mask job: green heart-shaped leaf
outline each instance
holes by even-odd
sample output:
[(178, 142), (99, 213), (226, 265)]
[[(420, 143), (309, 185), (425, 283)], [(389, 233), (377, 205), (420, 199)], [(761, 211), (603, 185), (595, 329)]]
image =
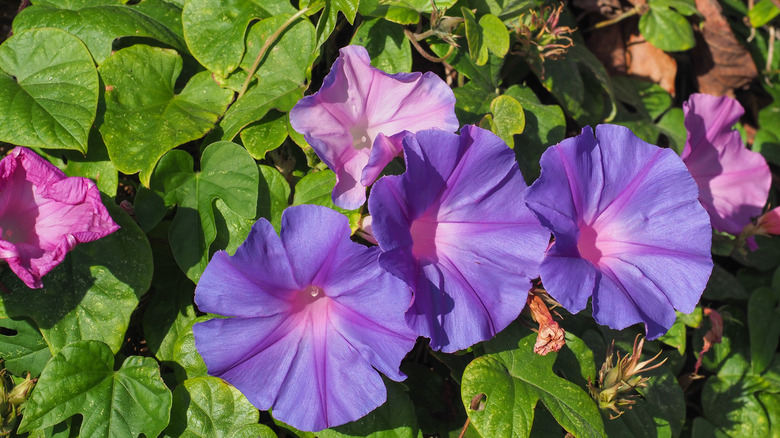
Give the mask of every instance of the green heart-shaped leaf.
[(196, 349), (194, 336), (192, 328), (194, 324), (211, 319), (215, 315), (203, 315), (193, 320), (188, 324), (175, 342), (173, 352), (174, 361), (177, 366), (174, 370), (176, 377), (180, 382), (197, 377), (202, 377), (207, 376), (207, 368), (202, 358)]
[(695, 45), (695, 41), (692, 28), (690, 24), (683, 15), (667, 7), (661, 6), (656, 7), (651, 1), (649, 11), (641, 16), (639, 23), (639, 28), (640, 32), (651, 44), (660, 49), (668, 52), (683, 51), (693, 48)]
[(354, 24), (354, 19), (358, 10), (359, 0), (325, 0), (324, 6), (316, 27), (316, 46), (319, 48), (329, 37), (335, 28), (339, 11), (343, 14), (350, 24)]
[[(235, 432), (245, 426), (257, 423), (259, 419), (259, 411), (238, 390), (221, 379), (214, 377), (199, 377), (186, 380), (176, 388), (173, 394), (173, 406), (171, 410), (171, 421), (165, 432), (165, 437), (207, 437), (211, 438), (236, 437)], [(272, 431), (265, 426), (263, 434), (253, 436), (266, 437), (275, 437)]]
[(63, 31), (55, 29), (34, 29), (15, 34), (0, 46), (0, 134), (0, 140), (18, 145), (56, 149), (71, 149), (86, 153), (89, 131), (95, 119), (98, 100), (98, 76), (89, 51), (79, 39)]
[(508, 52), (510, 44), (509, 32), (505, 24), (497, 17), (490, 14), (486, 14), (481, 17), (479, 21), (479, 25), (482, 30), (484, 45), (497, 56), (504, 57)]
[[(167, 26), (143, 11), (149, 6), (128, 6), (114, 2), (101, 2), (97, 4), (93, 1), (73, 2), (69, 5), (41, 5), (37, 0), (35, 5), (23, 9), (14, 21), (14, 31), (17, 32), (28, 29), (48, 27), (61, 29), (78, 37), (89, 49), (98, 65), (110, 56), (114, 40), (123, 37), (145, 37), (157, 40), (186, 53), (186, 46), (183, 39)], [(165, 3), (159, 0), (152, 0), (151, 3), (159, 3), (158, 7), (164, 7)], [(150, 0), (146, 0), (142, 3), (150, 3)]]
[(780, 341), (780, 292), (776, 289), (762, 287), (752, 292), (748, 304), (748, 323), (750, 339), (752, 371), (757, 374), (765, 370), (772, 360), (774, 356)]
[(258, 194), (259, 176), (258, 166), (245, 149), (233, 143), (227, 142), (218, 142), (210, 145), (204, 150), (201, 160), (201, 171), (197, 173), (193, 171), (193, 158), (188, 152), (178, 150), (169, 152), (160, 161), (154, 173), (152, 188), (166, 194), (166, 202), (178, 204), (178, 210), (171, 225), (169, 236), (174, 256), (179, 265), (189, 278), (196, 282), (208, 263), (209, 249), (216, 236), (216, 227), (213, 209), (214, 200), (219, 198), (234, 212), (241, 218), (255, 218)]
[(548, 146), (558, 143), (565, 138), (566, 122), (563, 112), (558, 105), (543, 105), (530, 88), (515, 85), (505, 90), (505, 95), (515, 98), (523, 106), (525, 125), (522, 133), (519, 137), (517, 146), (514, 151), (522, 173), (527, 183), (530, 184), (538, 178), (541, 170), (539, 162), (541, 156)]
[[(483, 437), (528, 437), (533, 423), (535, 405), (540, 399), (562, 427), (578, 437), (604, 437), (604, 424), (594, 402), (584, 390), (554, 373), (552, 367), (556, 357), (555, 352), (542, 357), (534, 353), (533, 348), (537, 335), (521, 329), (515, 323), (499, 334), (491, 341), (484, 344), (486, 355), (477, 358), (468, 365), (463, 376), (461, 396), (472, 423)], [(484, 410), (471, 410), (472, 399), (481, 394), (487, 395)]]
[(135, 356), (128, 357), (118, 371), (114, 371), (114, 357), (108, 345), (95, 341), (80, 341), (67, 346), (49, 362), (25, 406), (24, 416), (19, 431), (23, 432), (54, 425), (78, 413), (84, 415), (79, 436), (90, 437), (136, 437), (142, 433), (149, 437), (155, 437), (168, 425), (172, 395), (161, 379), (158, 365), (154, 359)]
[(185, 39), (193, 56), (203, 65), (220, 76), (225, 77), (238, 67), (244, 55), (244, 37), (250, 22), (257, 19), (264, 19), (280, 14), (296, 12), (288, 0), (191, 0), (186, 2), (182, 14), (182, 21)]
[(168, 151), (186, 142), (200, 138), (210, 130), (225, 111), (233, 96), (233, 91), (223, 89), (212, 79), (210, 73), (205, 71), (195, 75), (178, 95), (173, 89), (182, 67), (182, 59), (175, 51), (140, 45), (135, 45), (115, 53), (100, 66), (100, 73), (106, 85), (105, 99), (106, 103), (105, 119), (100, 129), (112, 161), (121, 172), (131, 174), (141, 171), (141, 181), (148, 186), (151, 173), (158, 160)]
[(240, 132), (240, 138), (245, 147), (252, 157), (259, 160), (264, 159), (267, 152), (278, 148), (288, 136), (287, 123), (287, 119), (284, 114), (275, 111), (271, 111), (265, 115), (262, 119), (249, 125)]
[(159, 245), (153, 247), (155, 266), (155, 274), (152, 282), (153, 292), (143, 315), (143, 329), (148, 348), (159, 361), (173, 361), (173, 350), (176, 340), (186, 329), (188, 324), (197, 317), (193, 301), (194, 284), (183, 273), (179, 268), (171, 252), (170, 245), (164, 241)]

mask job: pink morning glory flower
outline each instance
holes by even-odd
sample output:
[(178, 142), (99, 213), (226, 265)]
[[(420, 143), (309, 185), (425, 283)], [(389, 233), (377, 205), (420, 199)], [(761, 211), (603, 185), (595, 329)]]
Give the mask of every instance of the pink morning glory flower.
[(335, 172), (337, 180), (332, 196), (335, 204), (346, 209), (356, 209), (365, 203), (365, 188), (372, 184), (384, 168), (401, 150), (401, 136), (393, 136), (405, 130), (413, 132), (429, 128), (438, 128), (454, 132), (459, 127), (454, 111), (455, 97), (448, 85), (433, 73), (407, 73), (389, 74), (371, 66), (367, 51), (361, 46), (343, 47), (318, 92), (299, 101), (290, 113), (290, 123), (295, 130), (302, 134), (325, 164)]
[(397, 382), (406, 378), (399, 370), (401, 360), (414, 345), (416, 337), (406, 325), (403, 316), (411, 299), (411, 293), (405, 284), (380, 268), (377, 260), (379, 247), (369, 248), (350, 240), (350, 230), (346, 217), (326, 207), (309, 205), (286, 208), (283, 214), (281, 236), (277, 235), (268, 221), (262, 218), (255, 224), (246, 240), (231, 257), (224, 251), (217, 252), (203, 273), (195, 292), (195, 301), (200, 310), (230, 317), (196, 324), (193, 329), (197, 348), (206, 363), (209, 374), (222, 378), (237, 388), (260, 410), (273, 409), (274, 417), (300, 430), (317, 431), (359, 419), (386, 400), (386, 388), (378, 371)]
[(538, 276), (538, 269), (550, 236), (524, 202), (526, 186), (513, 153), (502, 140), (490, 132), (474, 126), (465, 126), (459, 135), (440, 130), (426, 130), (404, 136), (403, 143), (407, 171), (401, 176), (385, 176), (374, 184), (368, 203), (372, 219), (373, 234), (383, 251), (379, 258), (380, 265), (406, 282), (414, 291), (414, 300), (406, 315), (407, 321), (417, 334), (428, 337), (432, 348), (446, 352), (454, 352), (490, 338), (514, 321), (524, 307), (532, 279)]
[(67, 252), (80, 243), (93, 241), (116, 231), (119, 227), (112, 219), (101, 201), (99, 191), (93, 181), (80, 177), (69, 177), (50, 163), (27, 148), (18, 147), (0, 161), (0, 259), (5, 260), (16, 275), (30, 288), (43, 288), (41, 278), (63, 260)]
[(706, 285), (713, 266), (711, 255), (711, 228), (707, 214), (698, 201), (697, 186), (680, 158), (671, 149), (663, 149), (640, 140), (628, 128), (614, 125), (598, 125), (594, 136), (591, 127), (585, 127), (580, 134), (547, 149), (541, 158), (542, 176), (527, 190), (527, 204), (556, 237), (539, 269), (545, 290), (573, 314), (583, 309), (592, 295), (593, 315), (597, 322), (619, 330), (642, 321), (650, 340), (665, 333), (676, 320), (675, 309), (685, 313), (692, 313)]
[(771, 183), (771, 173), (763, 156), (746, 148), (741, 139), (739, 132), (732, 128), (744, 111), (737, 101), (725, 96), (719, 97), (703, 94), (694, 94), (683, 105), (688, 138), (681, 156), (697, 184), (699, 188), (699, 199), (710, 216), (712, 225), (716, 230), (738, 235), (746, 225), (750, 224), (752, 218), (760, 215), (766, 202)]

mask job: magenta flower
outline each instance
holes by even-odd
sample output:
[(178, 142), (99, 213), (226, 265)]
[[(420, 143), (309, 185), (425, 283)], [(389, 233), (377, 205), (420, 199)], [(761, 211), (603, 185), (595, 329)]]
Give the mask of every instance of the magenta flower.
[(43, 288), (41, 278), (61, 262), (70, 250), (79, 243), (93, 241), (116, 231), (119, 227), (112, 219), (101, 201), (99, 192), (94, 182), (88, 179), (79, 177), (66, 177), (63, 172), (27, 148), (18, 147), (0, 161), (0, 259), (5, 260), (17, 276), (30, 288)]
[(515, 319), (524, 307), (532, 279), (538, 276), (538, 269), (550, 236), (523, 202), (526, 187), (513, 153), (499, 138), (488, 131), (472, 126), (465, 126), (459, 135), (439, 130), (427, 130), (407, 135), (403, 140), (407, 170), (402, 176), (386, 176), (375, 183), (369, 199), (369, 207), (373, 220), (373, 233), (383, 252), (378, 259), (381, 266), (402, 279), (414, 289), (414, 302), (406, 314), (407, 323), (419, 334), (430, 338), (432, 348), (452, 352), (491, 338)]
[[(337, 182), (332, 195), (335, 204), (346, 209), (356, 209), (366, 201), (365, 188), (372, 184), (384, 168), (401, 150), (401, 136), (393, 136), (405, 130), (415, 132), (422, 129), (439, 128), (453, 132), (459, 127), (454, 111), (455, 99), (453, 91), (434, 73), (408, 73), (388, 74), (371, 66), (367, 51), (362, 46), (349, 46), (343, 48), (318, 92), (299, 101), (290, 113), (290, 123), (295, 130), (302, 134), (318, 155), (336, 174)], [(385, 135), (380, 142), (377, 135), (381, 133)]]
[(247, 239), (232, 257), (223, 251), (216, 253), (205, 270), (196, 289), (195, 301), (201, 311), (233, 317), (228, 319), (214, 319), (194, 325), (196, 347), (206, 363), (209, 374), (222, 378), (236, 387), (260, 410), (272, 408), (274, 417), (300, 430), (315, 431), (354, 421), (385, 402), (386, 390), (378, 371), (398, 382), (406, 377), (399, 371), (400, 361), (413, 346), (416, 338), (406, 325), (403, 316), (411, 299), (411, 293), (404, 283), (382, 270), (377, 261), (379, 247), (369, 248), (351, 241), (347, 218), (324, 206), (302, 205), (288, 208), (283, 214), (280, 238), (267, 220), (261, 219), (253, 227)]
[(692, 312), (703, 291), (713, 267), (710, 251), (711, 233), (709, 218), (697, 199), (699, 190), (679, 157), (672, 151), (643, 142), (626, 127), (611, 125), (598, 125), (595, 138), (591, 127), (585, 127), (580, 135), (548, 148), (541, 158), (542, 174), (528, 190), (527, 203), (556, 238), (540, 267), (541, 279), (547, 291), (565, 308), (574, 313), (583, 309), (592, 295), (593, 314), (597, 322), (618, 330), (643, 321), (649, 340), (663, 335), (675, 321), (675, 308), (685, 313)]
[(683, 105), (688, 138), (681, 156), (697, 184), (699, 188), (699, 200), (710, 215), (712, 226), (717, 230), (739, 235), (743, 228), (751, 222), (751, 218), (759, 216), (767, 200), (771, 181), (771, 175), (768, 165), (761, 154), (748, 150), (742, 142), (739, 132), (732, 128), (744, 111), (737, 101), (728, 97), (719, 97), (703, 94), (694, 94)]

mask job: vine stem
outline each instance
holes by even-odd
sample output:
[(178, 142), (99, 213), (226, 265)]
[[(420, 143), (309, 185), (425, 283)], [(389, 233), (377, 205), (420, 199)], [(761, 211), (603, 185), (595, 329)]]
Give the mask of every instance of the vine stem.
[[(427, 53), (421, 46), (418, 41), (425, 38), (430, 34), (426, 32), (422, 34), (416, 34), (405, 28), (403, 28), (405, 35), (410, 41), (420, 55), (426, 59), (432, 62), (439, 63), (445, 62), (453, 52), (455, 47), (451, 46), (448, 51), (443, 57), (435, 57)], [(418, 35), (420, 37), (418, 40)]]
[(470, 423), (470, 417), (467, 417), (467, 419), (458, 437), (458, 438), (462, 438), (464, 437)]
[(599, 22), (590, 28), (585, 31), (587, 32), (606, 27), (617, 23), (625, 19), (638, 14), (642, 14), (646, 12), (647, 6), (642, 7), (636, 7), (625, 12), (611, 19)]
[(313, 9), (318, 9), (322, 7), (320, 4), (314, 7), (310, 6), (300, 10), (293, 15), (287, 20), (271, 35), (269, 37), (261, 48), (237, 97), (238, 100), (245, 94), (253, 77), (260, 65), (267, 51), (280, 35), (295, 21), (303, 15)]

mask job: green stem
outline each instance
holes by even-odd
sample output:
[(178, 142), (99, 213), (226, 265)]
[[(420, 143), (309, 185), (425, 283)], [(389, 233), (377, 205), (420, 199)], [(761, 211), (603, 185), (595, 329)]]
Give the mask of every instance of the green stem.
[(638, 8), (636, 7), (625, 12), (621, 14), (614, 18), (597, 23), (585, 31), (591, 31), (609, 26), (617, 23), (625, 19), (638, 14), (642, 14), (646, 12), (647, 7), (642, 8)]
[(300, 17), (313, 9), (318, 9), (323, 6), (318, 4), (314, 7), (310, 6), (300, 10), (283, 23), (265, 42), (259, 52), (237, 97), (238, 100), (245, 94), (254, 75), (257, 71), (263, 58), (270, 47), (281, 34), (295, 21)]

